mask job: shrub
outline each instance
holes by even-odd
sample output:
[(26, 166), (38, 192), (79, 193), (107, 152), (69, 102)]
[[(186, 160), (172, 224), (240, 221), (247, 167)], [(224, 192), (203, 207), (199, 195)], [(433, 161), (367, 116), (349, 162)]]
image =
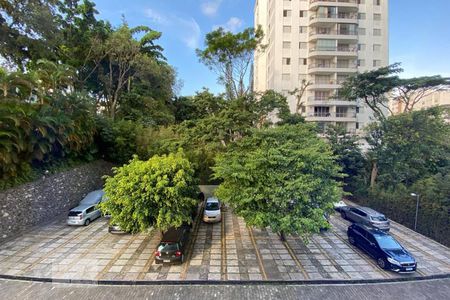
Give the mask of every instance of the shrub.
[(106, 177), (106, 183), (104, 189), (108, 200), (101, 204), (101, 209), (111, 215), (111, 222), (118, 225), (126, 231), (131, 232), (138, 232), (143, 231), (153, 225), (163, 231), (173, 226), (178, 227), (185, 223), (192, 223), (191, 214), (197, 203), (198, 188), (194, 175), (194, 170), (191, 163), (187, 160), (183, 151), (179, 150), (178, 152), (160, 156), (154, 156), (146, 161), (141, 161), (135, 156), (128, 164), (118, 168), (114, 168), (114, 177)]

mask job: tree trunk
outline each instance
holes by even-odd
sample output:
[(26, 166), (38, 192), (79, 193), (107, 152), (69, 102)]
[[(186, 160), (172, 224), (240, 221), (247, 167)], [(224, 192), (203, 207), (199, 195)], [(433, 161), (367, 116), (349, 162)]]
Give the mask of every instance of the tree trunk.
[(287, 241), (286, 240), (286, 239), (284, 231), (280, 231), (279, 236), (280, 236), (280, 240), (283, 242)]
[(378, 171), (378, 169), (377, 162), (375, 161), (372, 162), (372, 167), (370, 183), (370, 188), (373, 189), (374, 189), (376, 182)]

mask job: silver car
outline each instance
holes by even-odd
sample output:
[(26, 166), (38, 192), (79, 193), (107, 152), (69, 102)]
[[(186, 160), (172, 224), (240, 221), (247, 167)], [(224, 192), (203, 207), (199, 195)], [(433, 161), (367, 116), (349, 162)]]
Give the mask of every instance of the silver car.
[(385, 231), (389, 231), (390, 227), (390, 223), (388, 219), (382, 214), (370, 208), (366, 207), (354, 207), (349, 206), (341, 208), (341, 216), (345, 219), (349, 220), (355, 223), (357, 223), (369, 225)]
[(87, 194), (85, 198), (83, 198), (79, 204), (80, 205), (97, 204), (104, 201), (104, 191), (102, 190), (95, 190), (97, 191), (93, 191)]
[(206, 201), (203, 218), (203, 221), (207, 223), (220, 222), (221, 220), (221, 206), (220, 202), (217, 198), (211, 197), (206, 200)]
[(81, 205), (70, 210), (68, 215), (67, 224), (70, 225), (83, 225), (87, 226), (88, 225), (94, 220), (100, 217), (101, 213), (96, 204), (88, 204), (86, 205)]

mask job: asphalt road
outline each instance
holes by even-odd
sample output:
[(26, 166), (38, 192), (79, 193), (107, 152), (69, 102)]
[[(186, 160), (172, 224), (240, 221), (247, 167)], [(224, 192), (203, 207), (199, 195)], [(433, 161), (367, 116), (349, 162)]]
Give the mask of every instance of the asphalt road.
[(173, 286), (169, 285), (151, 286), (105, 286), (45, 283), (0, 280), (0, 299), (30, 299), (34, 300), (45, 299), (75, 299), (79, 300), (88, 299), (179, 299), (185, 300), (212, 299), (322, 299), (356, 299), (360, 300), (369, 299), (437, 299), (441, 300), (450, 299), (450, 279), (398, 283), (351, 285), (221, 285), (217, 286), (207, 285), (191, 285)]

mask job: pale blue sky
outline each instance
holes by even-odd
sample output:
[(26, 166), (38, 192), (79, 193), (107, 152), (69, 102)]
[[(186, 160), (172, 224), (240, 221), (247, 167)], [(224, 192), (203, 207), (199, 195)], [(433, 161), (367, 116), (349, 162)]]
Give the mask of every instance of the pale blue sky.
[[(179, 78), (183, 83), (180, 95), (190, 95), (206, 86), (215, 92), (223, 91), (216, 81), (216, 75), (201, 64), (195, 54), (195, 49), (203, 46), (205, 34), (217, 26), (227, 27), (230, 31), (238, 31), (244, 28), (253, 26), (253, 12), (254, 0), (131, 0), (127, 1), (119, 0), (94, 0), (100, 13), (100, 18), (108, 20), (114, 25), (120, 25), (123, 14), (130, 26), (146, 25), (163, 33), (160, 43), (165, 49), (164, 53), (169, 63), (177, 69)], [(401, 62), (405, 72), (402, 76), (407, 77), (437, 74), (450, 77), (450, 0), (390, 0), (390, 62)]]

